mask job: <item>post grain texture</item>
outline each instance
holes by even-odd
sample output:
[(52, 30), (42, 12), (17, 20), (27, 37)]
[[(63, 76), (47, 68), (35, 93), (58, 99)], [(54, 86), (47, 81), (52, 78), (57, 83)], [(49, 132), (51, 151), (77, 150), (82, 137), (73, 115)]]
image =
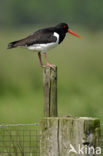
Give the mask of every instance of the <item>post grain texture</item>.
[(53, 69), (49, 67), (44, 67), (43, 70), (43, 80), (44, 96), (44, 116), (47, 117), (57, 117), (57, 67), (56, 67)]
[[(39, 156), (81, 156), (79, 155), (88, 156), (96, 156), (96, 147), (100, 147), (100, 123), (99, 119), (94, 118), (82, 117), (77, 118), (69, 117), (58, 118), (52, 117), (48, 117), (50, 118), (44, 118), (41, 122), (41, 130), (40, 147), (40, 151), (41, 155)], [(88, 153), (91, 152), (88, 150), (92, 150), (91, 151), (92, 153)], [(93, 149), (94, 147), (94, 151), (92, 151)]]

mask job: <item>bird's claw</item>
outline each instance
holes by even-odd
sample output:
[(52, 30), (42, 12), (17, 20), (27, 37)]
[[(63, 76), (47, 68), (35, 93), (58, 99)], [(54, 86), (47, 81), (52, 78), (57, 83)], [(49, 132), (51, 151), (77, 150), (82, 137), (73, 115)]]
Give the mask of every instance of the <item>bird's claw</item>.
[(46, 65), (42, 64), (41, 66), (42, 68), (46, 67)]
[(42, 64), (41, 66), (42, 68), (49, 67), (53, 69), (55, 69), (56, 66), (52, 64), (48, 63), (46, 65)]
[(54, 69), (55, 69), (56, 66), (53, 64), (47, 63), (46, 66), (51, 68)]

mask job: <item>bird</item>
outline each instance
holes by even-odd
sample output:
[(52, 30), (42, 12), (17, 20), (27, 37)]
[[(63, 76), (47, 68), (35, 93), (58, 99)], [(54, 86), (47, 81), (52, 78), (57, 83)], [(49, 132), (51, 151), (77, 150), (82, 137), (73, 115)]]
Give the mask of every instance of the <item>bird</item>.
[(69, 33), (79, 38), (80, 38), (82, 37), (70, 30), (70, 29), (68, 24), (64, 23), (60, 23), (55, 26), (45, 28), (37, 30), (37, 31), (30, 35), (25, 38), (15, 41), (12, 42), (8, 44), (8, 49), (19, 47), (25, 47), (30, 50), (36, 51), (38, 54), (39, 59), (41, 67), (45, 67), (45, 66), (42, 61), (41, 54), (42, 53), (43, 53), (45, 61), (46, 61), (46, 66), (50, 67), (51, 68), (55, 68), (55, 65), (49, 63), (47, 56), (47, 51), (55, 47), (61, 43), (64, 39), (66, 35), (66, 33)]

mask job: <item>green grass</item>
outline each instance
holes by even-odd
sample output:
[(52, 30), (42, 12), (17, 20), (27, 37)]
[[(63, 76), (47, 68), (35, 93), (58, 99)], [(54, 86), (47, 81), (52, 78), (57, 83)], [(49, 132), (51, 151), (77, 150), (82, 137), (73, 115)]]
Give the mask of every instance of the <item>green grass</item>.
[[(103, 32), (96, 34), (91, 34), (87, 31), (82, 31), (76, 30), (74, 31), (83, 36), (83, 39), (79, 39), (67, 34), (67, 36), (64, 42), (56, 48), (48, 52), (48, 58), (50, 62), (56, 64), (58, 67), (58, 108), (59, 116), (62, 116), (70, 114), (74, 116), (83, 116), (96, 117), (100, 118), (103, 124), (103, 37), (102, 39)], [(23, 48), (18, 48), (10, 50), (7, 50), (7, 44), (12, 41), (24, 37), (35, 30), (21, 30), (19, 31), (15, 30), (13, 31), (2, 31), (0, 37), (0, 99), (0, 124), (17, 123), (26, 123), (39, 122), (43, 116), (43, 100), (42, 77), (42, 70), (40, 67), (38, 59), (37, 54), (27, 50)]]

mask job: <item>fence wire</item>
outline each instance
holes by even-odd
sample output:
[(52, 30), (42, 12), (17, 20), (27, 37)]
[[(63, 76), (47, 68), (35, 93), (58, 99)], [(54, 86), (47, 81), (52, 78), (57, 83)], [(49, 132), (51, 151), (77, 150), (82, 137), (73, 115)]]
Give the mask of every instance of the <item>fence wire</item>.
[(20, 124), (0, 125), (0, 156), (40, 156), (40, 144), (39, 146), (40, 138), (40, 128), (38, 123), (33, 123), (35, 124)]
[[(35, 123), (31, 124), (14, 124), (4, 125), (0, 125), (0, 156), (40, 156), (40, 128), (39, 123)], [(103, 124), (101, 124), (101, 140), (102, 156), (103, 154)]]

